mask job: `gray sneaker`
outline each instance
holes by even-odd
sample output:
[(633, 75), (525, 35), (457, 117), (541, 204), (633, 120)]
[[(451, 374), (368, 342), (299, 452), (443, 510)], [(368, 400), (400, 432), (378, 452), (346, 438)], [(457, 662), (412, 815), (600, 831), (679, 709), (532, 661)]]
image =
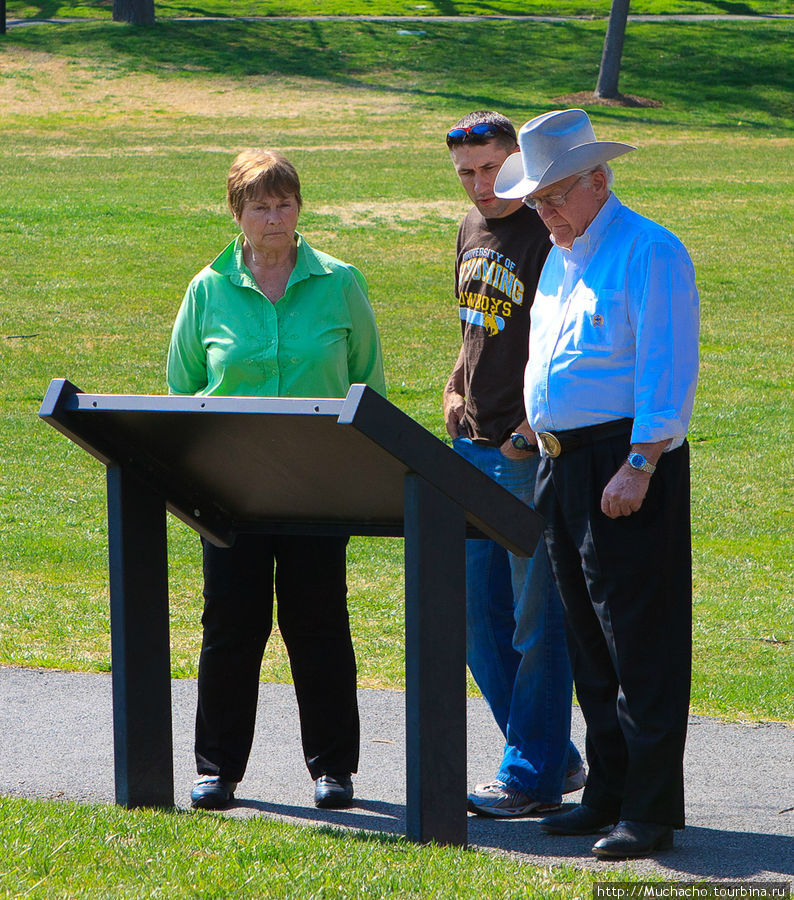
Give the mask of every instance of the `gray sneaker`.
[(563, 794), (571, 793), (582, 789), (586, 783), (586, 771), (584, 763), (580, 763), (578, 768), (566, 774), (562, 790)]
[(544, 803), (535, 800), (523, 793), (511, 790), (502, 782), (498, 780), (487, 784), (477, 785), (474, 791), (468, 795), (468, 809), (475, 814), (497, 818), (512, 818), (533, 815), (541, 815), (560, 809), (561, 803)]

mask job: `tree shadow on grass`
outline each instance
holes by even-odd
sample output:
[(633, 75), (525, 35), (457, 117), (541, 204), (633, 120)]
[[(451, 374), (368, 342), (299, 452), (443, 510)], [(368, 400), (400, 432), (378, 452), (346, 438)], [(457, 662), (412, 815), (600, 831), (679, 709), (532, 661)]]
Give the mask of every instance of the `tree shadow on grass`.
[(730, 2), (730, 0), (712, 0), (713, 5), (719, 13), (730, 15), (758, 15), (758, 12), (746, 3), (738, 2)]
[[(422, 34), (400, 35), (400, 24), (364, 22), (274, 21), (176, 22), (162, 19), (151, 26), (126, 26), (109, 23), (86, 23), (18, 29), (9, 33), (10, 43), (99, 61), (122, 71), (221, 75), (239, 78), (275, 75), (307, 77), (346, 87), (391, 91), (431, 102), (524, 110), (539, 97), (554, 98), (594, 88), (603, 41), (603, 27), (581, 22), (520, 24), (508, 22), (424, 24)], [(794, 128), (794, 70), (787, 55), (791, 28), (773, 22), (754, 25), (751, 41), (745, 25), (637, 25), (630, 31), (624, 52), (620, 89), (664, 104), (664, 121), (672, 124), (735, 125), (736, 121), (782, 130)], [(636, 108), (632, 120), (643, 121), (648, 112)], [(646, 121), (660, 121), (652, 115)]]
[[(7, 16), (10, 18), (22, 15), (27, 19), (46, 20), (61, 16), (71, 16), (71, 12), (64, 12), (62, 3), (57, 0), (38, 0), (38, 2), (28, 2), (16, 3), (11, 0), (7, 5)], [(112, 12), (113, 0), (83, 0), (80, 4), (82, 18), (108, 17)]]

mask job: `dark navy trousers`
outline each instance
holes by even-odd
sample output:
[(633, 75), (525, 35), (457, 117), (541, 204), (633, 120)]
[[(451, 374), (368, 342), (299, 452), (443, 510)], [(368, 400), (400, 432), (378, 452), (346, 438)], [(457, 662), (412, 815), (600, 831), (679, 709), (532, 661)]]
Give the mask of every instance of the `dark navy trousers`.
[(617, 818), (684, 827), (683, 758), (688, 716), (691, 674), (691, 614), (692, 602), (689, 461), (688, 444), (662, 455), (640, 511), (612, 520), (599, 509), (603, 489), (628, 455), (629, 433), (587, 445), (541, 461), (536, 484), (535, 507), (547, 521), (545, 535), (551, 568), (563, 602), (576, 692), (587, 726), (586, 748), (589, 772), (582, 803)]

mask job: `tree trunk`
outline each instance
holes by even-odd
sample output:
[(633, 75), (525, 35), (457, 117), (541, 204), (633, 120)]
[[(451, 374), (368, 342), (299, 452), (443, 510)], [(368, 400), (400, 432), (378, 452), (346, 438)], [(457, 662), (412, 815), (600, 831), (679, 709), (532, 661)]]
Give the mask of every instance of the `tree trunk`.
[(623, 46), (630, 0), (612, 0), (599, 73), (595, 94), (596, 98), (614, 98), (619, 96), (618, 83)]
[(114, 0), (113, 5), (113, 21), (120, 22), (125, 22), (138, 25), (153, 24), (155, 20), (154, 9), (154, 0)]

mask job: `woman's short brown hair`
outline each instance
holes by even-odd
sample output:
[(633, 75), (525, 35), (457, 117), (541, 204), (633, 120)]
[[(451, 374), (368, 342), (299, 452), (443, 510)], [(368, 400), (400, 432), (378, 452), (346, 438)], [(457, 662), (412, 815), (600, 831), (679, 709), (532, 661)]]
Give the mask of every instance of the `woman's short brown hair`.
[(300, 210), (302, 203), (299, 177), (294, 167), (284, 156), (277, 152), (263, 149), (241, 151), (235, 159), (229, 171), (227, 182), (227, 201), (235, 218), (239, 217), (246, 201), (267, 196), (287, 197), (294, 194)]

